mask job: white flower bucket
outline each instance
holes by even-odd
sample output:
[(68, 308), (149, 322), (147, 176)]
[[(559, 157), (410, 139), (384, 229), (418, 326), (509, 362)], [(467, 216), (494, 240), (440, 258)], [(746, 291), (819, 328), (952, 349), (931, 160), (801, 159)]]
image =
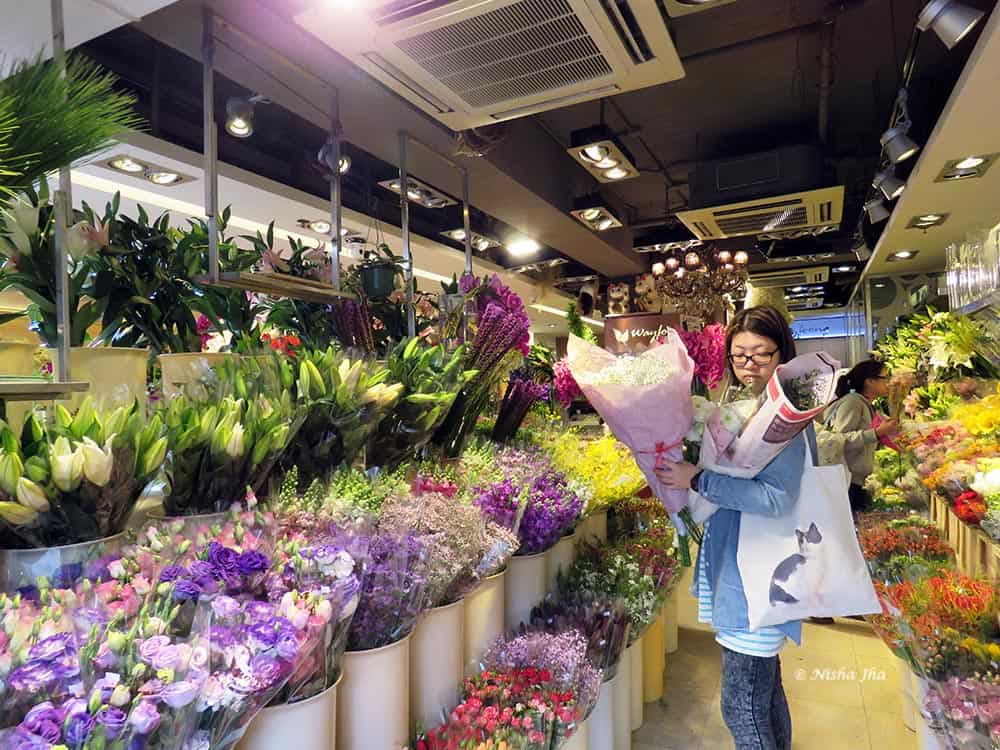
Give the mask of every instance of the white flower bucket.
[(546, 596), (546, 553), (539, 553), (534, 555), (516, 556), (512, 557), (508, 567), (505, 589), (505, 622), (507, 630), (514, 630), (523, 622), (528, 622), (533, 608)]
[(304, 701), (265, 708), (254, 718), (237, 747), (238, 750), (270, 750), (284, 746), (298, 750), (336, 750), (337, 693), (342, 675), (337, 682), (325, 691)]
[(900, 687), (902, 703), (903, 721), (905, 727), (911, 731), (915, 731), (916, 727), (915, 704), (915, 699), (913, 693), (913, 684), (912, 671), (908, 662), (901, 658), (895, 657), (898, 676)]
[(466, 676), (471, 676), (477, 673), (480, 660), (485, 651), (503, 634), (505, 625), (505, 591), (506, 571), (502, 571), (484, 580), (465, 598), (463, 636), (463, 660)]
[(576, 533), (564, 537), (558, 543), (546, 552), (546, 588), (548, 592), (555, 591), (557, 587), (557, 576), (561, 569), (564, 573), (572, 566), (575, 555)]
[(626, 650), (626, 654), (630, 659), (630, 731), (636, 731), (640, 729), (644, 721), (643, 698), (643, 643), (645, 635)]
[(203, 378), (209, 371), (213, 367), (237, 355), (223, 352), (193, 352), (189, 353), (163, 354), (158, 357), (161, 368), (163, 397), (171, 398), (179, 394), (185, 385), (196, 382)]
[(580, 724), (572, 736), (560, 746), (559, 750), (589, 750), (589, 719)]
[[(146, 349), (122, 347), (73, 347), (70, 351), (70, 378), (74, 381), (84, 381), (90, 384), (87, 393), (76, 393), (67, 401), (59, 401), (71, 411), (81, 403), (88, 394), (92, 397), (95, 407), (99, 410), (113, 409), (122, 405), (128, 405), (137, 399), (144, 404), (147, 396), (147, 368), (149, 353)], [(50, 350), (54, 371), (58, 374), (59, 360), (59, 350)]]
[(602, 685), (598, 701), (587, 721), (588, 737), (588, 746), (593, 750), (612, 750), (614, 746), (614, 698), (617, 683), (622, 678), (619, 673), (613, 680), (605, 681)]
[(681, 586), (677, 584), (666, 600), (665, 607), (664, 636), (665, 653), (670, 654), (678, 651), (678, 618), (679, 614), (678, 601)]
[(631, 681), (632, 663), (631, 654), (626, 651), (621, 656), (618, 667), (613, 698), (613, 743), (608, 750), (630, 750), (631, 746)]
[(928, 689), (927, 680), (913, 673), (912, 693), (915, 705), (917, 742), (919, 750), (946, 750), (946, 746), (934, 731), (929, 722), (929, 718), (924, 711)]
[(588, 515), (583, 524), (584, 533), (583, 536), (584, 541), (591, 541), (596, 540), (602, 542), (607, 542), (607, 510)]
[(345, 652), (342, 661), (343, 676), (338, 693), (336, 736), (337, 747), (341, 750), (366, 750), (398, 748), (405, 746), (410, 739), (409, 695), (410, 641), (412, 634), (397, 642), (381, 648), (363, 651)]
[(459, 702), (459, 691), (463, 676), (463, 655), (457, 644), (463, 643), (463, 628), (465, 608), (464, 599), (454, 603), (432, 609), (425, 613), (415, 627), (410, 647), (410, 716), (415, 734), (417, 722), (422, 728), (431, 728), (439, 725)]

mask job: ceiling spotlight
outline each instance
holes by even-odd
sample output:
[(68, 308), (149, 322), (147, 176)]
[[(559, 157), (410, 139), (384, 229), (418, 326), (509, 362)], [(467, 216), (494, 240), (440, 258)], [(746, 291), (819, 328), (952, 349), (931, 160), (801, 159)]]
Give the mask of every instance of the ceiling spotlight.
[(921, 229), (927, 229), (936, 226), (942, 225), (947, 219), (949, 215), (948, 213), (930, 213), (912, 217), (906, 228)]
[(890, 161), (894, 164), (899, 164), (917, 153), (919, 146), (906, 134), (910, 123), (905, 123), (890, 128), (881, 136), (880, 143)]
[[(407, 195), (410, 201), (427, 208), (436, 209), (458, 204), (455, 200), (438, 190), (408, 175), (407, 180)], [(400, 192), (400, 179), (381, 180), (378, 185), (399, 195)]]
[(614, 219), (609, 217), (605, 217), (596, 222), (595, 228), (599, 231), (604, 231), (613, 227), (615, 223)]
[(346, 227), (342, 226), (340, 230), (340, 235), (341, 237), (345, 237), (348, 235), (349, 231)]
[(460, 241), (464, 241), (466, 237), (466, 233), (464, 229), (459, 229), (452, 232), (452, 237), (456, 240)]
[[(331, 223), (325, 220), (318, 220), (309, 222), (309, 229), (317, 233), (326, 235), (330, 233), (332, 228)], [(346, 230), (342, 229), (342, 236), (346, 234)]]
[(344, 155), (339, 158), (339, 170), (341, 174), (345, 174), (349, 171), (352, 164), (352, 159), (348, 156)]
[(665, 274), (666, 269), (664, 262), (655, 262), (651, 268), (652, 273), (657, 276)]
[(149, 170), (144, 175), (146, 179), (158, 185), (171, 185), (179, 183), (183, 179), (177, 172), (163, 171), (155, 171)]
[(509, 253), (516, 257), (525, 257), (534, 254), (540, 250), (540, 245), (533, 239), (521, 237), (509, 242), (506, 247)]
[(736, 265), (741, 266), (745, 265), (749, 262), (749, 257), (746, 251), (740, 251), (736, 252), (733, 259)]
[(474, 242), (475, 248), (481, 252), (488, 250), (492, 245), (491, 241), (485, 238), (480, 238)]
[(961, 170), (972, 169), (978, 167), (984, 163), (986, 159), (982, 157), (977, 157), (968, 157), (957, 162), (954, 167)]
[(552, 328), (554, 328), (558, 326), (554, 323), (549, 323), (548, 322), (547, 327)]
[(842, 265), (833, 267), (833, 272), (838, 273), (848, 273), (854, 271), (854, 267), (850, 265)]
[(603, 125), (599, 125), (573, 132), (570, 139), (571, 143), (568, 153), (593, 175), (598, 181), (607, 183), (638, 176), (639, 172), (630, 153), (618, 140), (610, 129)]
[(245, 138), (249, 137), (253, 131), (253, 121), (256, 103), (268, 103), (267, 99), (259, 95), (255, 95), (248, 97), (230, 97), (226, 104), (227, 117), (226, 124), (226, 131), (234, 137)]
[(889, 218), (890, 213), (882, 198), (877, 196), (864, 203), (864, 209), (868, 216), (870, 223), (874, 225), (882, 222)]
[(680, 264), (680, 262), (677, 258), (671, 257), (664, 262), (668, 270), (677, 270)]
[(601, 213), (600, 208), (590, 208), (580, 212), (580, 218), (581, 218), (587, 221), (594, 221), (600, 217)]
[[(484, 252), (492, 247), (499, 246), (499, 242), (471, 230), (471, 244), (473, 248), (481, 252)], [(464, 244), (466, 237), (465, 229), (460, 227), (452, 230), (441, 232), (442, 235), (457, 242)]]
[(873, 179), (872, 186), (876, 189), (880, 190), (888, 200), (894, 200), (901, 196), (905, 189), (905, 182), (901, 180), (891, 173), (886, 171), (878, 171)]
[(975, 26), (985, 16), (982, 11), (970, 7), (956, 0), (930, 0), (921, 11), (917, 21), (917, 28), (921, 31), (933, 30), (945, 46), (950, 49), (957, 45)]
[(874, 282), (873, 285), (876, 288), (884, 288), (886, 287), (886, 283), (884, 282)]
[(571, 214), (589, 228), (595, 231), (605, 231), (612, 228), (622, 226), (621, 222), (598, 194), (593, 194), (574, 199), (574, 207)]
[(143, 173), (146, 169), (145, 165), (130, 158), (124, 156), (112, 159), (108, 163), (109, 166), (119, 171), (127, 173)]
[(911, 250), (900, 250), (890, 255), (888, 260), (892, 261), (909, 260), (913, 258), (917, 255), (917, 251)]

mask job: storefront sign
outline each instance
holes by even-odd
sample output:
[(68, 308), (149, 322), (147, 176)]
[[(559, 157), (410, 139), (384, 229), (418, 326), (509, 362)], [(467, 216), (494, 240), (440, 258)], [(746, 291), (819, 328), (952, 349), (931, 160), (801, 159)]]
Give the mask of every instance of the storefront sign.
[(680, 317), (676, 314), (644, 313), (622, 315), (607, 316), (603, 319), (604, 325), (604, 348), (616, 354), (641, 352), (650, 347), (651, 343), (660, 337), (666, 336), (669, 329), (679, 327)]
[(795, 339), (840, 338), (848, 336), (846, 315), (835, 315), (833, 316), (819, 316), (794, 320), (791, 325), (792, 332)]

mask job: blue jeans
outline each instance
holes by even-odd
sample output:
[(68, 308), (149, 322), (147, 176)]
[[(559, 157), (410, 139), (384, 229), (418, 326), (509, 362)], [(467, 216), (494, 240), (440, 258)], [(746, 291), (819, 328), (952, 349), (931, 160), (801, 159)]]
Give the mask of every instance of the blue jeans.
[(791, 717), (782, 684), (779, 657), (757, 657), (742, 654), (723, 648), (722, 669), (721, 706), (723, 718), (735, 741), (736, 750), (791, 750)]

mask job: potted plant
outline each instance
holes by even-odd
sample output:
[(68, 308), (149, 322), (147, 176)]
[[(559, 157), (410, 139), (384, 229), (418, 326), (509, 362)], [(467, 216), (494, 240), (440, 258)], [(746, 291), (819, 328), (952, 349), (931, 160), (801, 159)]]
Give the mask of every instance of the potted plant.
[(367, 297), (374, 300), (387, 298), (395, 289), (397, 276), (403, 274), (403, 258), (395, 255), (386, 243), (380, 243), (372, 250), (363, 250), (363, 261), (355, 266), (362, 287)]

